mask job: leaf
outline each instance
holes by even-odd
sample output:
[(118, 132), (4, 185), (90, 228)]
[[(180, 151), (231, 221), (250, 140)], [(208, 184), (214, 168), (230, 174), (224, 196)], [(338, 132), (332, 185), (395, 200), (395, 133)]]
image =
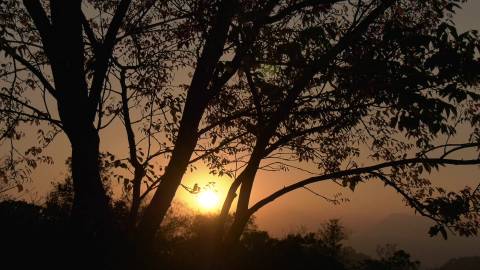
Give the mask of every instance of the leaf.
[(439, 230), (441, 234), (445, 241), (446, 239), (447, 241), (448, 236), (447, 238), (447, 233), (444, 227), (442, 225), (439, 229)]
[(433, 237), (437, 235), (439, 231), (438, 227), (437, 226), (434, 226), (430, 227), (430, 228), (428, 232), (431, 238), (432, 237)]
[(446, 241), (448, 237), (445, 227), (441, 225), (434, 225), (436, 226), (432, 226), (429, 230), (429, 232), (428, 232), (431, 237), (435, 236), (440, 232), (442, 236)]
[(350, 181), (349, 183), (349, 187), (352, 192), (356, 191), (355, 190), (355, 186), (356, 188), (357, 182), (355, 181)]
[(212, 142), (211, 142), (213, 146), (216, 142), (217, 138), (217, 136), (212, 136)]
[(391, 128), (395, 128), (395, 127), (397, 123), (398, 119), (397, 117), (394, 117), (390, 119), (390, 121), (389, 125)]

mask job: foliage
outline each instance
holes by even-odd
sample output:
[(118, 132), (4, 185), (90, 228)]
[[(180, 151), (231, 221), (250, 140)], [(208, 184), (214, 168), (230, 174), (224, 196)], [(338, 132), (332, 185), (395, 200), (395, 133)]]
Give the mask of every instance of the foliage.
[[(228, 87), (229, 91), (221, 94), (208, 112), (210, 123), (218, 123), (218, 115), (235, 120), (224, 122), (211, 132), (212, 144), (220, 137), (235, 140), (231, 147), (222, 147), (221, 159), (211, 157), (207, 161), (215, 172), (221, 168), (232, 175), (237, 175), (224, 205), (224, 215), (231, 208), (236, 210), (236, 226), (241, 227), (251, 214), (287, 193), (318, 181), (333, 181), (353, 190), (359, 184), (376, 178), (396, 190), (415, 211), (438, 222), (431, 232), (446, 232), (447, 228), (467, 236), (476, 234), (479, 217), (477, 205), (479, 191), (472, 186), (451, 194), (437, 185), (429, 175), (433, 169), (463, 163), (478, 164), (479, 128), (477, 119), (480, 97), (478, 92), (479, 74), (479, 38), (476, 30), (458, 34), (451, 17), (459, 1), (402, 1), (381, 5), (361, 0), (357, 5), (350, 3), (340, 3), (325, 7), (325, 12), (300, 12), (285, 19), (288, 23), (271, 24), (264, 27), (252, 47), (238, 77)], [(250, 206), (250, 195), (258, 170), (285, 171), (297, 169), (311, 173), (312, 177), (283, 188)], [(231, 228), (228, 234), (238, 238), (240, 229)], [(232, 205), (234, 194), (239, 191), (239, 200), (236, 206)], [(469, 156), (461, 161), (456, 158), (461, 154)]]
[[(195, 168), (196, 162), (205, 161), (212, 173), (233, 178), (215, 233), (228, 244), (238, 241), (250, 218), (255, 212), (287, 193), (320, 181), (333, 181), (353, 191), (359, 183), (377, 179), (396, 190), (415, 211), (435, 221), (431, 234), (445, 234), (448, 229), (466, 236), (476, 235), (479, 224), (479, 188), (467, 187), (456, 193), (437, 187), (429, 174), (442, 166), (477, 165), (480, 146), (479, 37), (476, 31), (458, 33), (451, 18), (462, 0), (361, 0), (355, 1), (261, 0), (83, 1), (72, 2), (29, 0), (7, 0), (0, 3), (0, 49), (2, 53), (0, 80), (0, 141), (7, 150), (0, 163), (0, 178), (19, 188), (40, 163), (52, 164), (52, 159), (43, 152), (61, 132), (67, 135), (72, 149), (73, 215), (81, 228), (100, 239), (111, 231), (111, 202), (102, 182), (101, 167), (110, 169), (107, 180), (117, 180), (122, 186), (127, 199), (119, 208), (129, 209), (127, 227), (137, 234), (139, 249), (154, 237), (169, 208), (186, 170)], [(251, 193), (260, 170), (287, 171), (292, 169), (310, 172), (313, 176), (285, 187), (251, 204)], [(128, 140), (118, 152), (101, 154), (102, 130), (115, 127), (120, 122)], [(232, 221), (228, 217), (230, 210), (236, 211)], [(150, 198), (149, 202), (141, 213), (141, 205)], [(234, 198), (238, 195), (237, 205), (233, 206)], [(333, 243), (343, 236), (336, 235)]]
[(339, 257), (343, 248), (342, 241), (347, 240), (347, 235), (345, 229), (338, 219), (332, 219), (326, 223), (322, 224), (322, 228), (318, 231), (319, 238), (329, 253), (329, 255), (335, 258)]
[(403, 250), (397, 250), (395, 246), (387, 245), (387, 246), (378, 248), (378, 253), (381, 259), (377, 260), (367, 260), (363, 263), (361, 265), (359, 269), (368, 270), (380, 269), (391, 270), (419, 270), (420, 262), (416, 261), (412, 261), (409, 254)]

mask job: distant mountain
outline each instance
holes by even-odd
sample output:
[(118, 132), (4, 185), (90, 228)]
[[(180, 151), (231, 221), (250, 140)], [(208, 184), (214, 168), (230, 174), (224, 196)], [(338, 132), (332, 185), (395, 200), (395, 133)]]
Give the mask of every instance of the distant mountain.
[(480, 256), (475, 256), (477, 257), (469, 257), (455, 258), (450, 260), (442, 266), (438, 268), (434, 270), (479, 270), (480, 268)]
[[(396, 244), (399, 249), (403, 249), (412, 255), (413, 259), (421, 261), (422, 265), (422, 269), (430, 269), (434, 267), (439, 267), (451, 259), (459, 257), (476, 256), (480, 256), (480, 237), (469, 238), (459, 237), (449, 235), (448, 241), (438, 237), (431, 238), (428, 234), (428, 230), (432, 223), (428, 219), (418, 216), (403, 214), (392, 214), (377, 224), (362, 231), (356, 231), (352, 228), (353, 231), (348, 244), (360, 251), (372, 256), (376, 255), (377, 245)], [(459, 270), (463, 270), (463, 268), (455, 268)]]

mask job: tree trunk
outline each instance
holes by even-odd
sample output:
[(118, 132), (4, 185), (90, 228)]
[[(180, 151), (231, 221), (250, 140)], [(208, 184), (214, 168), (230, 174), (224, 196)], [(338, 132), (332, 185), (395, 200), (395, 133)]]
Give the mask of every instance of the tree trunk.
[(109, 203), (100, 177), (99, 154), (99, 138), (97, 133), (93, 126), (90, 129), (75, 135), (77, 139), (71, 140), (72, 148), (72, 174), (74, 186), (74, 203), (72, 211), (72, 218), (76, 225), (84, 232), (97, 234), (101, 234), (110, 229), (105, 226), (110, 223), (109, 210)]
[[(249, 215), (244, 222), (243, 217), (247, 215), (249, 199), (253, 182), (261, 159), (257, 158), (255, 159), (251, 159), (247, 166), (232, 184), (223, 205), (222, 210), (217, 219), (215, 224), (215, 228), (211, 237), (211, 242), (206, 242), (205, 252), (206, 262), (204, 268), (210, 270), (227, 268), (229, 255), (237, 243), (248, 221)], [(231, 207), (232, 202), (236, 196), (236, 191), (241, 183), (241, 189), (234, 220), (229, 229), (225, 232), (225, 227), (228, 217), (228, 213)]]
[(114, 230), (111, 208), (110, 210), (109, 201), (102, 183), (100, 174), (99, 157), (99, 138), (97, 132), (91, 124), (89, 129), (79, 130), (73, 131), (73, 135), (69, 136), (72, 149), (72, 157), (71, 164), (74, 192), (74, 200), (71, 215), (71, 234), (74, 238), (70, 241), (74, 242), (72, 253), (75, 259), (84, 258), (76, 263), (86, 267), (90, 267), (95, 264), (96, 267), (107, 268), (115, 261), (112, 260), (113, 250)]
[(144, 176), (145, 176), (145, 172), (143, 168), (141, 167), (137, 167), (139, 168), (135, 168), (135, 171), (133, 181), (132, 198), (132, 202), (129, 215), (128, 224), (128, 229), (129, 233), (134, 233), (135, 228), (137, 221), (139, 211), (141, 202), (141, 182)]
[[(84, 237), (100, 240), (112, 231), (112, 219), (107, 196), (100, 177), (99, 150), (99, 135), (93, 124), (97, 107), (92, 107), (89, 98), (89, 91), (85, 76), (84, 62), (85, 61), (82, 24), (81, 1), (77, 0), (72, 2), (56, 1), (51, 1), (51, 25), (39, 27), (45, 50), (51, 63), (53, 78), (55, 83), (58, 111), (64, 130), (68, 137), (71, 144), (72, 154), (71, 166), (74, 190), (74, 201), (71, 215), (74, 228)], [(40, 16), (41, 6), (29, 8), (32, 16)], [(24, 1), (31, 3), (39, 1)]]
[(137, 237), (140, 245), (149, 245), (149, 242), (152, 241), (159, 226), (166, 214), (175, 195), (177, 189), (187, 168), (191, 156), (197, 141), (197, 131), (201, 116), (206, 103), (199, 98), (192, 98), (187, 102), (177, 140), (171, 159), (160, 182), (158, 187), (137, 228)]
[(230, 27), (230, 23), (235, 12), (235, 8), (236, 0), (223, 0), (220, 5), (215, 23), (208, 35), (207, 39), (198, 62), (189, 88), (181, 122), (171, 159), (160, 182), (158, 187), (137, 228), (137, 238), (141, 247), (145, 248), (150, 245), (160, 224), (168, 210), (187, 168), (198, 139), (198, 126), (208, 103), (215, 94), (216, 89), (209, 89), (209, 86), (216, 80), (215, 71), (218, 61), (223, 54), (224, 47)]
[(143, 176), (144, 178), (146, 174), (145, 169), (138, 159), (137, 154), (137, 149), (134, 130), (133, 129), (130, 114), (128, 102), (128, 97), (127, 93), (128, 91), (126, 81), (126, 69), (122, 69), (120, 73), (121, 96), (122, 100), (122, 110), (124, 121), (124, 125), (126, 132), (129, 149), (129, 156), (130, 162), (134, 168), (134, 176), (132, 181), (133, 185), (132, 190), (132, 200), (127, 227), (128, 229), (128, 233), (133, 235), (135, 228), (137, 220), (140, 205), (141, 201), (141, 187)]
[[(237, 245), (241, 235), (251, 215), (248, 208), (251, 193), (256, 174), (258, 170), (261, 161), (264, 157), (265, 149), (275, 129), (265, 129), (265, 132), (260, 132), (261, 135), (257, 137), (257, 141), (250, 158), (246, 167), (232, 184), (228, 192), (220, 213), (217, 219), (216, 228), (215, 227), (212, 243), (207, 243), (208, 246), (207, 263), (206, 269), (218, 269), (227, 268), (229, 255), (233, 248)], [(229, 211), (240, 185), (240, 192), (237, 204), (236, 211), (232, 225), (225, 232), (225, 224), (227, 220)]]
[(247, 212), (247, 214), (242, 216), (243, 217), (236, 216), (233, 223), (230, 227), (227, 233), (224, 234), (224, 237), (216, 235), (213, 235), (212, 239), (212, 243), (205, 243), (205, 262), (202, 266), (202, 270), (224, 270), (231, 269), (230, 264), (232, 257), (231, 255), (236, 253), (239, 243), (240, 238), (247, 224), (250, 217)]
[[(57, 101), (58, 111), (63, 129), (67, 135), (71, 144), (72, 154), (71, 166), (74, 190), (74, 200), (71, 215), (72, 234), (75, 238), (77, 250), (72, 252), (76, 258), (88, 258), (80, 263), (87, 263), (92, 262), (101, 263), (110, 254), (106, 253), (113, 238), (113, 222), (108, 199), (101, 180), (99, 157), (99, 136), (94, 124), (99, 101), (96, 97), (101, 91), (106, 74), (107, 65), (113, 42), (102, 46), (102, 50), (97, 50), (93, 86), (89, 89), (86, 79), (85, 66), (85, 51), (83, 39), (81, 0), (61, 1), (49, 1), (50, 17), (45, 11), (40, 0), (24, 0), (23, 3), (33, 20), (41, 38), (44, 51), (50, 64), (55, 86), (55, 97)], [(114, 37), (122, 18), (130, 1), (122, 1), (121, 11), (118, 16), (114, 16), (114, 27), (109, 27), (110, 36), (105, 39), (110, 42)]]

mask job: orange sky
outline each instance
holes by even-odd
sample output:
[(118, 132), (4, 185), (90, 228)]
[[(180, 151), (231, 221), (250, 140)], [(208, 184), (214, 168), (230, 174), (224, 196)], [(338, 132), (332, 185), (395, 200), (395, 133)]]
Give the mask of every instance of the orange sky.
[[(285, 196), (262, 209), (256, 215), (256, 221), (260, 229), (268, 230), (273, 236), (281, 236), (287, 233), (298, 231), (303, 228), (307, 230), (316, 230), (322, 222), (330, 218), (340, 218), (350, 231), (352, 245), (366, 252), (373, 252), (373, 246), (379, 244), (374, 231), (383, 232), (381, 228), (392, 226), (389, 222), (393, 214), (402, 214), (395, 215), (414, 227), (411, 235), (404, 235), (406, 239), (421, 231), (425, 232), (425, 236), (416, 236), (419, 243), (426, 243), (426, 248), (422, 250), (411, 252), (414, 256), (432, 265), (435, 257), (441, 257), (445, 260), (452, 256), (473, 254), (480, 255), (480, 244), (475, 244), (480, 238), (467, 240), (453, 240), (452, 244), (446, 245), (439, 239), (428, 239), (427, 232), (428, 226), (412, 218), (416, 222), (408, 223), (409, 217), (403, 214), (413, 215), (413, 211), (405, 206), (398, 195), (378, 182), (371, 182), (357, 186), (356, 192), (352, 192), (347, 188), (340, 189), (336, 184), (330, 183), (313, 184), (311, 188), (325, 196), (330, 196), (339, 191), (349, 198), (350, 202), (337, 206), (328, 203), (305, 190), (300, 189)], [(42, 167), (34, 172), (33, 179), (36, 180), (25, 187), (30, 191), (21, 196), (27, 200), (33, 200), (40, 199), (51, 187), (50, 182), (62, 180), (64, 171), (64, 161), (70, 150), (65, 135), (60, 135), (55, 142), (47, 151), (55, 157), (56, 163), (53, 167)], [(296, 171), (287, 172), (259, 172), (252, 195), (252, 201), (258, 200), (293, 181), (308, 177), (307, 173)], [(476, 166), (469, 169), (458, 167), (453, 169), (443, 170), (435, 175), (435, 180), (454, 189), (460, 188), (467, 184), (472, 185), (479, 182), (480, 167)], [(195, 182), (202, 186), (211, 180), (216, 182), (220, 197), (228, 187), (231, 180), (226, 177), (220, 178), (209, 175), (205, 168), (200, 165), (197, 171), (185, 174), (184, 184), (192, 186)], [(478, 16), (480, 9), (480, 1), (470, 1), (455, 19), (460, 29), (480, 29), (480, 20)], [(102, 151), (109, 150), (118, 153), (117, 145), (127, 145), (123, 129), (117, 121), (116, 125), (102, 132)], [(190, 206), (195, 211), (201, 211), (196, 203), (195, 196), (180, 188), (177, 193), (176, 199)], [(392, 230), (387, 228), (386, 233), (381, 236), (385, 243), (392, 241), (399, 241), (397, 233), (402, 230)], [(432, 255), (426, 251), (435, 246), (438, 250)], [(368, 236), (376, 240), (370, 242), (361, 236)], [(462, 182), (455, 181), (462, 178)], [(416, 250), (414, 246), (409, 248)]]

